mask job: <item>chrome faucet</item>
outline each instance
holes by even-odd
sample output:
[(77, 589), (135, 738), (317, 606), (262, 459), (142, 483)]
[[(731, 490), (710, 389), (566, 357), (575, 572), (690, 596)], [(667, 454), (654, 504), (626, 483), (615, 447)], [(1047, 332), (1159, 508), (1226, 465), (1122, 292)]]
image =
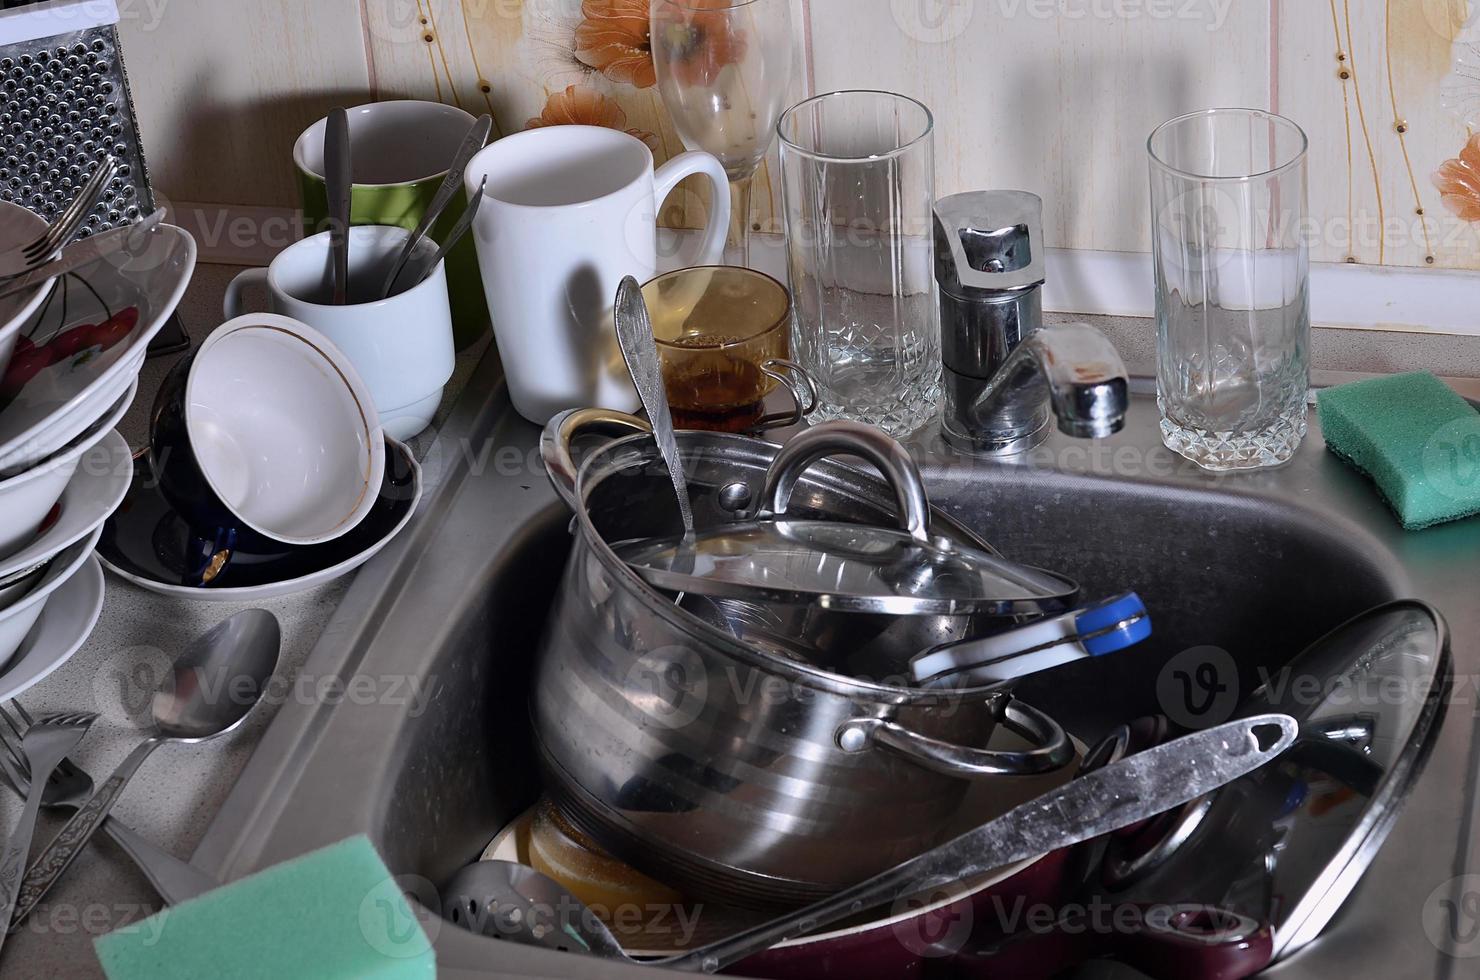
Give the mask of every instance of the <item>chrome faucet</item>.
[(1041, 198), (1023, 191), (987, 191), (956, 195), (939, 201), (935, 208), (936, 274), (939, 283), (945, 390), (944, 432), (950, 444), (966, 452), (994, 455), (1024, 452), (1047, 439), (1051, 412), (1061, 432), (1080, 438), (1104, 438), (1122, 428), (1128, 404), (1128, 373), (1116, 349), (1101, 332), (1083, 323), (1043, 325), (1041, 292), (1045, 279)]

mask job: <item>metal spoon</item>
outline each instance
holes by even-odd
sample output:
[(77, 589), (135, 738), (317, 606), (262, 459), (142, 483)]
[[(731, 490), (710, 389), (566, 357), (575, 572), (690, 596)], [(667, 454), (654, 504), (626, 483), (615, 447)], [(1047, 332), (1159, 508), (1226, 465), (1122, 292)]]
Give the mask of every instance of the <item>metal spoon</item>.
[(629, 275), (620, 284), (615, 303), (614, 318), (616, 331), (623, 355), (642, 403), (652, 425), (659, 450), (671, 477), (686, 538), (693, 536), (695, 527), (691, 503), (677, 445), (650, 316), (638, 281)]
[(164, 742), (199, 743), (226, 733), (241, 725), (261, 697), (276, 668), (281, 642), (279, 622), (271, 613), (259, 609), (240, 612), (197, 639), (174, 664), (152, 697), (153, 733), (136, 748), (70, 820), (36, 860), (21, 882), (10, 930), (16, 929), (86, 846), (139, 766)]
[(477, 192), (469, 201), (462, 215), (417, 278), (416, 284), (419, 285), (429, 277), (437, 266), (468, 232), (478, 212), (484, 197), (484, 191), (487, 181), (486, 175), (481, 181)]
[[(711, 974), (779, 943), (814, 931), (853, 914), (888, 903), (944, 881), (957, 881), (1108, 834), (1188, 803), (1272, 761), (1294, 742), (1299, 726), (1288, 714), (1265, 714), (1196, 733), (1135, 754), (1073, 780), (903, 864), (819, 902), (695, 950), (643, 964)], [(583, 952), (603, 958), (632, 961), (602, 922), (562, 886), (530, 868), (508, 862), (483, 861), (462, 870), (449, 885), (443, 912), (453, 923), (490, 937), (547, 948)]]
[(348, 235), (351, 219), (351, 204), (353, 180), (353, 171), (346, 110), (337, 107), (329, 114), (326, 125), (324, 150), (326, 191), (327, 196), (331, 238), (333, 305), (345, 305), (348, 301), (349, 253)]
[(418, 245), (442, 214), (461, 186), (467, 165), (476, 153), (484, 147), (494, 125), (491, 115), (485, 113), (475, 121), (455, 153), (444, 178), (422, 218), (407, 240), (390, 269), (382, 289), (380, 299), (390, 295), (399, 276)]

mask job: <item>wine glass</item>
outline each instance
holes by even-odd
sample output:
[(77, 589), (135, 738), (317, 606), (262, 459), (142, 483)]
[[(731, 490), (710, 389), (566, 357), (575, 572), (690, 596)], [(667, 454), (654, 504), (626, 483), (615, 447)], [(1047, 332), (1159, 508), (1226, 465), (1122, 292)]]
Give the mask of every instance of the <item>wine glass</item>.
[(749, 266), (752, 186), (756, 171), (769, 150), (789, 88), (793, 61), (792, 0), (651, 0), (651, 42), (661, 94), (678, 133), (687, 148), (709, 152), (720, 160), (731, 181), (732, 215), (731, 244), (739, 247), (742, 266)]

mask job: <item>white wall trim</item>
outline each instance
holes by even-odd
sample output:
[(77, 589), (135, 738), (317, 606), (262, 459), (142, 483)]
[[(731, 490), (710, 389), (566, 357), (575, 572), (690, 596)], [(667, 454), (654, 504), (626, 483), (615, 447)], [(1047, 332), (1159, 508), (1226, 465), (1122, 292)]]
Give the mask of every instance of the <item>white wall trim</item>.
[(301, 212), (296, 209), (168, 201), (161, 199), (159, 203), (168, 209), (168, 220), (190, 233), (197, 242), (198, 261), (213, 264), (260, 266), (268, 264), (279, 251), (303, 236)]
[[(1480, 336), (1480, 273), (1317, 263), (1312, 268), (1313, 322), (1324, 327)], [(1142, 317), (1154, 316), (1153, 274), (1150, 254), (1083, 250), (1049, 249), (1045, 308), (1049, 312)], [(190, 232), (197, 239), (200, 261), (213, 264), (264, 265), (281, 249), (302, 236), (301, 215), (296, 209), (170, 202), (170, 220)], [(786, 273), (784, 238), (776, 235), (758, 235), (754, 247), (755, 267), (782, 278)], [(671, 239), (664, 235), (663, 252), (672, 252)]]
[(115, 0), (51, 0), (0, 11), (0, 45), (24, 43), (94, 28), (116, 25), (120, 18)]
[[(1311, 272), (1312, 320), (1316, 326), (1328, 327), (1480, 336), (1480, 274), (1470, 272), (1316, 263)], [(1049, 249), (1045, 308), (1055, 312), (1146, 317), (1154, 316), (1154, 279), (1150, 254), (1079, 250)]]

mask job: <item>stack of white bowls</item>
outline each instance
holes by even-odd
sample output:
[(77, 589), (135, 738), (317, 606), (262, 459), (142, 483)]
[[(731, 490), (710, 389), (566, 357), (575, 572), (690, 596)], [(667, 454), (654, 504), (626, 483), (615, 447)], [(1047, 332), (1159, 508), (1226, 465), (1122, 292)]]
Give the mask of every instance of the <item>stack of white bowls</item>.
[[(148, 344), (174, 311), (194, 270), (195, 246), (188, 233), (161, 224), (140, 258), (127, 262), (99, 260), (76, 271), (82, 282), (46, 283), (37, 293), (0, 301), (0, 698), (13, 697), (61, 664), (81, 645), (96, 623), (102, 604), (104, 578), (93, 552), (104, 523), (124, 498), (133, 476), (132, 453), (116, 427), (133, 402)], [(34, 239), (46, 227), (40, 218), (12, 205), (0, 204), (0, 252)]]

